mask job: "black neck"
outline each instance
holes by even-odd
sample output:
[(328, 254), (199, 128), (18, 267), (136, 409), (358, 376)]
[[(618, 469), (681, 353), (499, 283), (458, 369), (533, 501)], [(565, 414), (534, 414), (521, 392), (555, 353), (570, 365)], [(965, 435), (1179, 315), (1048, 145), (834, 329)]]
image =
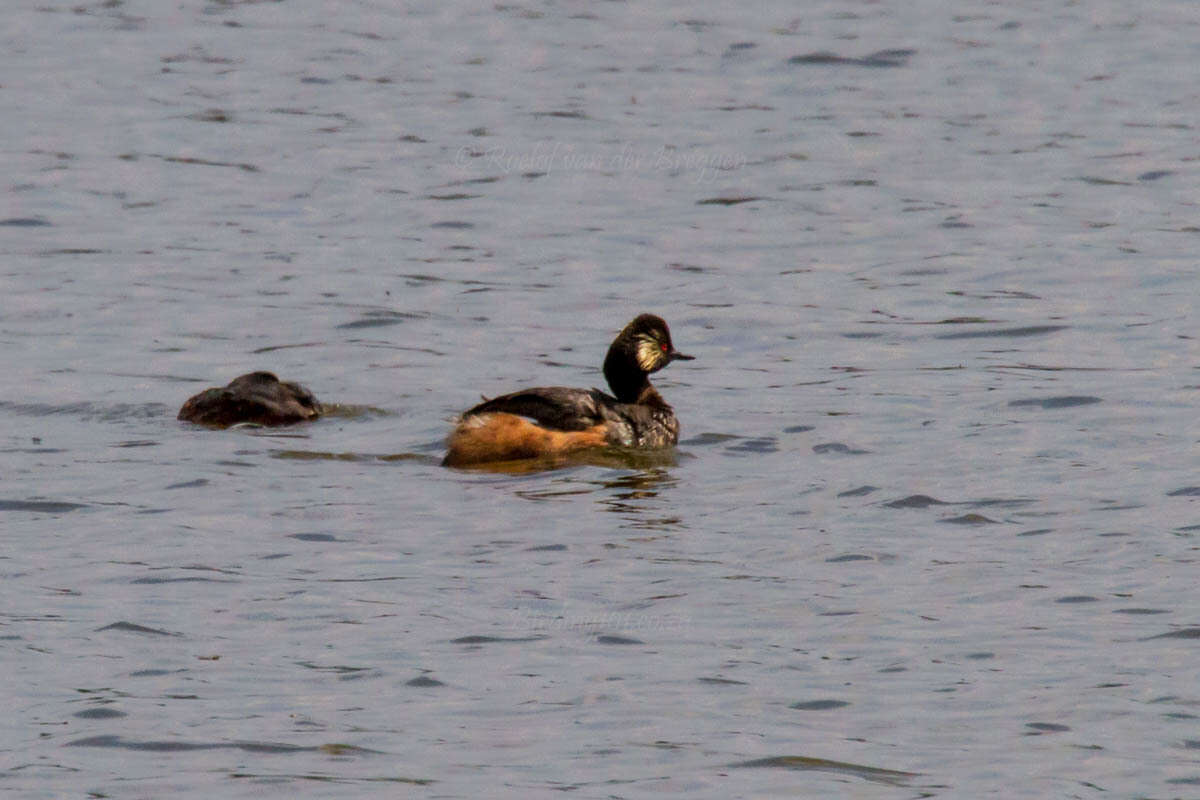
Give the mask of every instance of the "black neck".
[(630, 372), (623, 370), (605, 370), (605, 377), (614, 395), (620, 402), (629, 403), (635, 403), (647, 389), (654, 391), (646, 375), (640, 371)]
[(637, 403), (648, 388), (651, 393), (655, 393), (646, 373), (639, 368), (628, 354), (615, 343), (608, 352), (603, 365), (603, 373), (614, 395), (621, 403)]

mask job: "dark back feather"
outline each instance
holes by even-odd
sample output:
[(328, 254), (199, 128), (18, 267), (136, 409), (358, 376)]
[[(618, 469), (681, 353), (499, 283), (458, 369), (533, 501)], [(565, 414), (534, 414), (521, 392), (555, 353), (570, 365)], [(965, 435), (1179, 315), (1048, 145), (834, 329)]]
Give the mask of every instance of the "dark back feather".
[(477, 405), (466, 412), (463, 417), (487, 413), (507, 413), (530, 418), (546, 427), (566, 431), (577, 431), (589, 428), (604, 421), (601, 409), (607, 396), (595, 389), (589, 390), (556, 386), (530, 388), (491, 399)]

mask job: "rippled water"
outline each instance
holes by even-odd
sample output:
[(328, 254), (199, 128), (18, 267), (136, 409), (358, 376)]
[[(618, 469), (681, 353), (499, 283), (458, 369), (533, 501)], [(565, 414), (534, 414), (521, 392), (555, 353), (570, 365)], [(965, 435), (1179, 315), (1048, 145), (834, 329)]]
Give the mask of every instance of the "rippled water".
[[(539, 796), (1182, 797), (1200, 793), (1197, 420), (1197, 17), (1191, 4), (785, 4), (419, 4), (39, 2), (8, 9), (0, 87), (6, 184), (0, 218), (0, 330), (7, 381), (0, 392), (1, 650), (11, 711), (0, 731), (0, 789), (26, 797), (108, 796)], [(531, 384), (595, 385), (610, 337), (638, 311), (663, 314), (680, 349), (698, 357), (655, 376), (685, 426), (678, 450), (637, 460), (609, 454), (530, 474), (453, 471), (438, 465), (450, 419), (480, 397)], [(303, 382), (339, 412), (308, 427), (206, 431), (173, 419), (185, 397), (255, 368)]]

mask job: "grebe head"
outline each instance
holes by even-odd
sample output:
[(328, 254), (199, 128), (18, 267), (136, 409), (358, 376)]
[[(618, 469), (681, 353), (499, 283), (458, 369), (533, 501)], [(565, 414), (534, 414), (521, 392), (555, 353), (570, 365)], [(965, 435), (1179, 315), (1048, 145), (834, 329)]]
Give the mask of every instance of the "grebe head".
[(639, 393), (646, 380), (646, 375), (658, 371), (675, 360), (693, 360), (692, 356), (681, 353), (674, 348), (668, 326), (662, 318), (651, 314), (641, 314), (629, 323), (616, 337), (609, 349), (604, 363), (603, 372), (610, 386), (619, 399), (628, 402)]

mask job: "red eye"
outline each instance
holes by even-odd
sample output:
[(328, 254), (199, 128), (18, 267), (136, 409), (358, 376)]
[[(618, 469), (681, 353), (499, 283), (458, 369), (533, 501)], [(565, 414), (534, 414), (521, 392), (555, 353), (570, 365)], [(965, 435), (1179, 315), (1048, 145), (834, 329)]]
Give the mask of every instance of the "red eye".
[(664, 353), (668, 352), (668, 345), (664, 343), (660, 345), (661, 349)]

